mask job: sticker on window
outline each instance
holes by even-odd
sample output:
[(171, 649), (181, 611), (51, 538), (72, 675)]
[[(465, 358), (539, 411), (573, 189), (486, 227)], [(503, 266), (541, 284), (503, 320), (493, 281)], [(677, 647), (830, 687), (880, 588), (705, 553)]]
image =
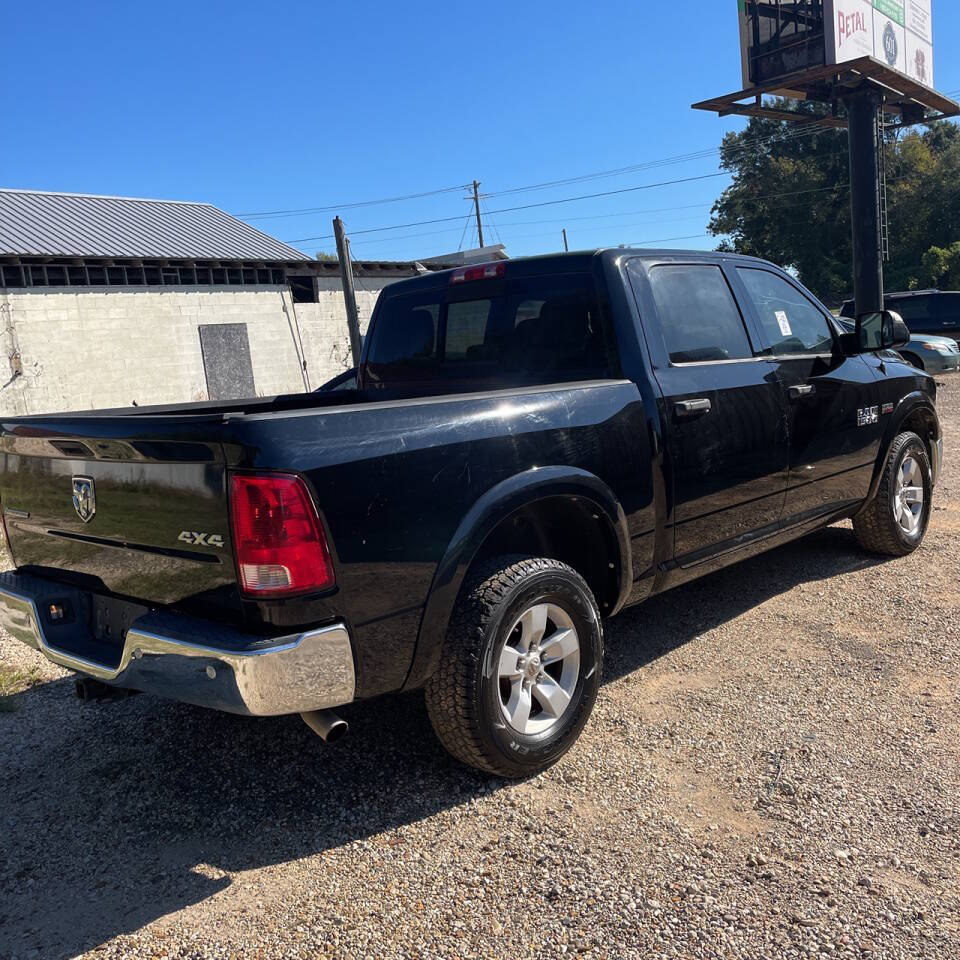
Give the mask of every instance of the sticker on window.
[(786, 337), (792, 336), (792, 330), (787, 315), (784, 311), (776, 311), (775, 315), (782, 335)]

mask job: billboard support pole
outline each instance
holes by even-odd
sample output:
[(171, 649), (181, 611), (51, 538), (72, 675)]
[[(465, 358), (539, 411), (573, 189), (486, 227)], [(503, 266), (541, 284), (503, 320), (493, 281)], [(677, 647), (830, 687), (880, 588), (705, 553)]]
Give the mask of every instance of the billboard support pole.
[(882, 248), (879, 152), (884, 147), (878, 140), (877, 112), (880, 107), (880, 96), (871, 89), (860, 89), (844, 98), (848, 114), (854, 292), (857, 314), (881, 311), (884, 303), (883, 255)]

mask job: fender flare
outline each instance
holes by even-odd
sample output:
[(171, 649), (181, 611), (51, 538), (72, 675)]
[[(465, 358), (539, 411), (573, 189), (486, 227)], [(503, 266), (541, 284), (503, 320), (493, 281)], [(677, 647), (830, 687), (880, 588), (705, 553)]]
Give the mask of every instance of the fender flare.
[(936, 425), (936, 435), (938, 439), (942, 434), (938, 414), (928, 394), (918, 390), (905, 395), (897, 403), (882, 438), (869, 491), (863, 506), (856, 514), (862, 513), (873, 501), (881, 484), (883, 470), (886, 463), (888, 452), (893, 441), (900, 432), (904, 421), (918, 409), (922, 409), (931, 416)]
[(603, 513), (615, 536), (620, 556), (618, 597), (611, 613), (617, 612), (627, 600), (632, 584), (632, 569), (630, 539), (625, 514), (617, 498), (606, 484), (594, 474), (578, 468), (558, 465), (534, 468), (505, 479), (484, 493), (472, 506), (461, 521), (436, 569), (421, 620), (413, 661), (404, 685), (405, 690), (421, 687), (436, 665), (457, 597), (471, 564), (487, 538), (503, 520), (518, 510), (541, 500), (557, 496), (575, 496), (588, 500)]

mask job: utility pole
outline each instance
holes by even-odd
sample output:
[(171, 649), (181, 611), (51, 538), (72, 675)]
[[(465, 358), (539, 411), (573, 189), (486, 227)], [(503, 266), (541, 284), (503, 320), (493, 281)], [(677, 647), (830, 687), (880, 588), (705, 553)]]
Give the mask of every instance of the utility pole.
[(848, 95), (844, 100), (848, 115), (854, 281), (854, 292), (857, 315), (882, 311), (884, 306), (883, 250), (881, 226), (881, 202), (879, 157), (884, 145), (879, 141), (878, 110), (881, 106), (880, 94), (868, 89), (862, 89)]
[(473, 191), (476, 215), (478, 234), (478, 245), (481, 249), (484, 245), (482, 227), (482, 223), (480, 207), (479, 190), (480, 183), (474, 179), (473, 184)]
[(567, 233), (565, 228), (563, 228), (562, 231), (564, 244), (564, 248), (565, 252), (569, 252), (569, 249), (567, 237)]
[(358, 313), (355, 294), (352, 264), (349, 247), (349, 240), (345, 235), (343, 222), (338, 215), (333, 221), (334, 231), (342, 281), (348, 328), (350, 337), (353, 365), (359, 368), (361, 351), (361, 343)]

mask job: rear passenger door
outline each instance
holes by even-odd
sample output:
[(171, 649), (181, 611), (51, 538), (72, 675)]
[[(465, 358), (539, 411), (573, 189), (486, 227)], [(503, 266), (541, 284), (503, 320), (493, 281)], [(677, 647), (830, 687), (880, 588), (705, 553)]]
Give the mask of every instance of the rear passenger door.
[(761, 355), (756, 335), (738, 307), (723, 267), (719, 262), (655, 262), (632, 259), (627, 268), (638, 302), (643, 328), (663, 400), (664, 422), (673, 477), (674, 504), (672, 514), (676, 560), (685, 566), (761, 534), (774, 531), (781, 517), (788, 467), (785, 400), (773, 363)]
[(799, 284), (773, 268), (743, 263), (733, 270), (743, 288), (742, 301), (753, 310), (765, 352), (773, 362), (785, 392), (789, 415), (790, 471), (783, 517), (785, 526), (840, 509), (866, 498), (883, 428), (875, 376), (862, 356), (844, 356), (839, 349), (833, 324), (826, 312)]

